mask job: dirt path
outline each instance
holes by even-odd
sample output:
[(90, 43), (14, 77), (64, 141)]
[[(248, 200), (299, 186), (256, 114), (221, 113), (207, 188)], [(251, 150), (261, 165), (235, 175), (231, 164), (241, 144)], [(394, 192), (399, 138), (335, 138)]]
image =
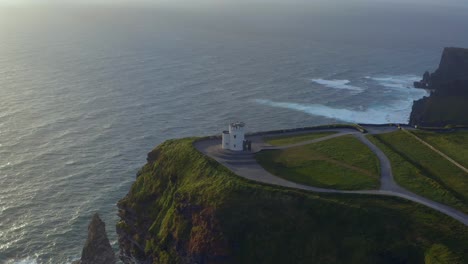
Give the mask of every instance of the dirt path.
[(451, 158), (447, 155), (440, 151), (436, 148), (422, 139), (416, 135), (404, 129), (402, 130), (423, 144), (428, 147), (435, 152), (453, 164), (464, 171), (464, 172), (468, 173), (468, 169)]
[[(314, 143), (346, 135), (353, 135), (370, 149), (378, 158), (380, 163), (381, 171), (380, 179), (381, 183), (380, 189), (376, 190), (371, 190), (349, 191), (321, 188), (299, 184), (281, 178), (270, 173), (257, 163), (253, 153), (249, 152), (237, 152), (221, 149), (221, 139), (211, 139), (199, 141), (194, 144), (197, 149), (204, 154), (214, 159), (241, 177), (258, 182), (292, 188), (316, 192), (327, 193), (356, 194), (381, 195), (400, 197), (426, 206), (445, 214), (459, 221), (468, 226), (468, 215), (465, 214), (453, 208), (433, 201), (413, 193), (397, 185), (394, 180), (390, 161), (384, 153), (361, 133), (347, 129), (331, 129), (325, 131), (338, 132), (335, 134), (316, 139), (290, 145), (277, 147), (265, 144), (261, 136), (248, 137), (253, 143), (253, 149), (254, 153), (262, 150), (283, 149)], [(374, 133), (384, 133), (394, 131), (386, 128), (381, 131), (375, 130)], [(290, 133), (291, 135), (306, 133), (304, 131), (296, 133)]]

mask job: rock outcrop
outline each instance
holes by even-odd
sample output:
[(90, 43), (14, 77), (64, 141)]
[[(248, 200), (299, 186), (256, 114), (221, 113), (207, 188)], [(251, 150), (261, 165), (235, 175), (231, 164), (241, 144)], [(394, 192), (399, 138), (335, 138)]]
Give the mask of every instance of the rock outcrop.
[(443, 52), (441, 60), (438, 68), (435, 72), (431, 74), (427, 71), (425, 72), (421, 81), (413, 83), (416, 88), (425, 88), (433, 90), (442, 90), (455, 85), (449, 85), (455, 83), (463, 83), (468, 80), (468, 49), (460, 48), (455, 48), (445, 48)]
[(81, 259), (73, 264), (112, 264), (116, 262), (115, 254), (111, 246), (108, 238), (106, 233), (105, 224), (100, 218), (96, 212), (93, 217), (88, 227), (88, 237), (83, 248), (82, 253)]
[(443, 52), (439, 67), (434, 73), (425, 72), (421, 81), (413, 83), (415, 88), (421, 88), (431, 90), (431, 95), (414, 102), (410, 120), (410, 125), (431, 126), (462, 125), (468, 125), (468, 104), (465, 103), (468, 101), (468, 49), (460, 48), (445, 48)]
[[(228, 263), (231, 258), (227, 241), (222, 234), (219, 221), (212, 206), (196, 202), (179, 193), (185, 178), (190, 178), (183, 175), (184, 167), (190, 168), (193, 162), (189, 161), (187, 156), (200, 156), (190, 145), (190, 153), (176, 151), (178, 145), (169, 141), (149, 153), (147, 159), (148, 163), (138, 172), (136, 182), (127, 196), (118, 203), (120, 220), (117, 224), (116, 228), (119, 239), (120, 253), (120, 258), (125, 264), (136, 263), (144, 264), (157, 263), (224, 263)], [(201, 195), (197, 193), (194, 197)], [(145, 185), (140, 185), (143, 181)]]
[(430, 86), (436, 89), (443, 89), (447, 84), (452, 82), (459, 81), (468, 80), (468, 49), (460, 48), (445, 48), (442, 55), (441, 61), (438, 68), (430, 77)]
[(426, 71), (423, 76), (423, 79), (421, 81), (415, 82), (414, 83), (414, 87), (417, 88), (428, 89), (430, 84), (430, 73), (427, 71)]

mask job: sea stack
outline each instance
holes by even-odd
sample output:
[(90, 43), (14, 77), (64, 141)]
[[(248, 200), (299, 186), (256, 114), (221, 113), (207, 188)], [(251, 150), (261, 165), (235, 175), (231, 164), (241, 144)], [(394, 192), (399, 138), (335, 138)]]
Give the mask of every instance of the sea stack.
[(81, 258), (79, 261), (74, 262), (74, 264), (112, 264), (116, 262), (115, 254), (111, 246), (108, 238), (106, 233), (105, 224), (100, 218), (99, 215), (95, 212), (88, 227), (88, 237), (83, 248)]

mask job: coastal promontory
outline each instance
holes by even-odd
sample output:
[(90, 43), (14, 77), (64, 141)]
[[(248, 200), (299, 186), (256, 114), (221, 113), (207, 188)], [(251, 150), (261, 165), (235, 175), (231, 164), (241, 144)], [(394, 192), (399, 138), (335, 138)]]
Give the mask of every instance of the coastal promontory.
[(463, 224), (445, 215), (421, 205), (393, 197), (350, 194), (317, 193), (259, 183), (238, 176), (221, 164), (198, 151), (194, 146), (195, 138), (166, 141), (148, 154), (147, 162), (138, 173), (136, 180), (128, 194), (118, 203), (120, 220), (117, 224), (121, 259), (126, 263), (309, 263), (401, 263), (421, 263), (442, 255), (454, 256), (455, 261), (468, 259), (464, 246), (468, 243), (467, 229)]
[(468, 93), (468, 49), (460, 48), (445, 48), (438, 68), (433, 74), (426, 72), (420, 82), (415, 82), (415, 87), (427, 89), (431, 92), (430, 96), (426, 97), (414, 102), (412, 112), (410, 118), (410, 124), (429, 127), (438, 127), (450, 125), (456, 126), (459, 125), (468, 125)]

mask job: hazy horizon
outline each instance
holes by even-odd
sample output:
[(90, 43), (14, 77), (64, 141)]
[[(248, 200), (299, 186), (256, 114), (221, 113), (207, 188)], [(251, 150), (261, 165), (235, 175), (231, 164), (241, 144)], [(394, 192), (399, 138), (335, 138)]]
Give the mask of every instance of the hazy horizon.
[(111, 231), (118, 220), (116, 202), (127, 194), (149, 150), (168, 139), (219, 134), (232, 121), (240, 120), (246, 123), (248, 132), (264, 131), (338, 123), (408, 123), (413, 102), (428, 94), (424, 90), (411, 88), (426, 70), (433, 71), (437, 68), (443, 48), (447, 46), (468, 47), (468, 36), (466, 32), (468, 3), (453, 0), (448, 2), (388, 0), (334, 0), (330, 1), (282, 0), (174, 0), (154, 1), (104, 0), (0, 0), (0, 99), (0, 186), (0, 263), (68, 263), (78, 258), (85, 240), (90, 215), (98, 211), (108, 227), (109, 238), (116, 251), (118, 246), (117, 234)]
[(77, 6), (102, 5), (109, 6), (125, 5), (126, 6), (136, 6), (140, 5), (149, 6), (162, 6), (185, 7), (216, 7), (242, 5), (267, 5), (271, 7), (275, 5), (287, 6), (300, 5), (305, 5), (319, 7), (329, 6), (338, 9), (344, 6), (349, 6), (367, 4), (377, 5), (382, 4), (396, 4), (404, 6), (409, 5), (421, 5), (421, 7), (435, 6), (442, 7), (468, 7), (468, 2), (461, 0), (448, 0), (441, 2), (437, 0), (350, 0), (292, 0), (288, 1), (282, 0), (210, 0), (160, 0), (156, 1), (150, 0), (0, 0), (0, 6), (43, 6), (41, 5), (64, 6), (70, 5)]
[[(160, 12), (155, 15), (168, 16), (175, 14), (178, 18), (187, 19), (193, 14), (206, 14), (208, 18), (237, 18), (242, 19), (246, 18), (257, 21), (264, 19), (271, 21), (275, 24), (279, 21), (289, 23), (288, 20), (297, 20), (299, 16), (307, 20), (317, 16), (327, 17), (339, 21), (345, 16), (351, 19), (364, 20), (372, 23), (387, 20), (386, 23), (400, 23), (399, 19), (404, 16), (408, 23), (413, 23), (412, 18), (420, 19), (423, 17), (431, 23), (438, 20), (442, 22), (459, 19), (468, 9), (468, 2), (456, 0), (452, 0), (441, 2), (433, 0), (426, 1), (420, 0), (405, 1), (401, 0), (354, 0), (350, 1), (340, 0), (293, 0), (289, 1), (279, 0), (255, 0), (251, 1), (243, 0), (238, 1), (230, 0), (162, 0), (158, 1), (142, 0), (38, 0), (0, 0), (0, 23), (2, 23), (2, 18), (13, 17), (19, 22), (23, 19), (27, 19), (36, 17), (42, 20), (46, 15), (42, 12), (64, 9), (88, 10), (85, 12), (91, 12), (103, 10), (116, 10), (125, 11), (138, 10), (138, 12)], [(11, 12), (11, 8), (28, 11), (23, 13)], [(107, 11), (98, 14), (105, 18)], [(395, 22), (390, 18), (395, 14)], [(40, 16), (34, 16), (37, 11)], [(56, 12), (59, 16), (61, 12)]]

